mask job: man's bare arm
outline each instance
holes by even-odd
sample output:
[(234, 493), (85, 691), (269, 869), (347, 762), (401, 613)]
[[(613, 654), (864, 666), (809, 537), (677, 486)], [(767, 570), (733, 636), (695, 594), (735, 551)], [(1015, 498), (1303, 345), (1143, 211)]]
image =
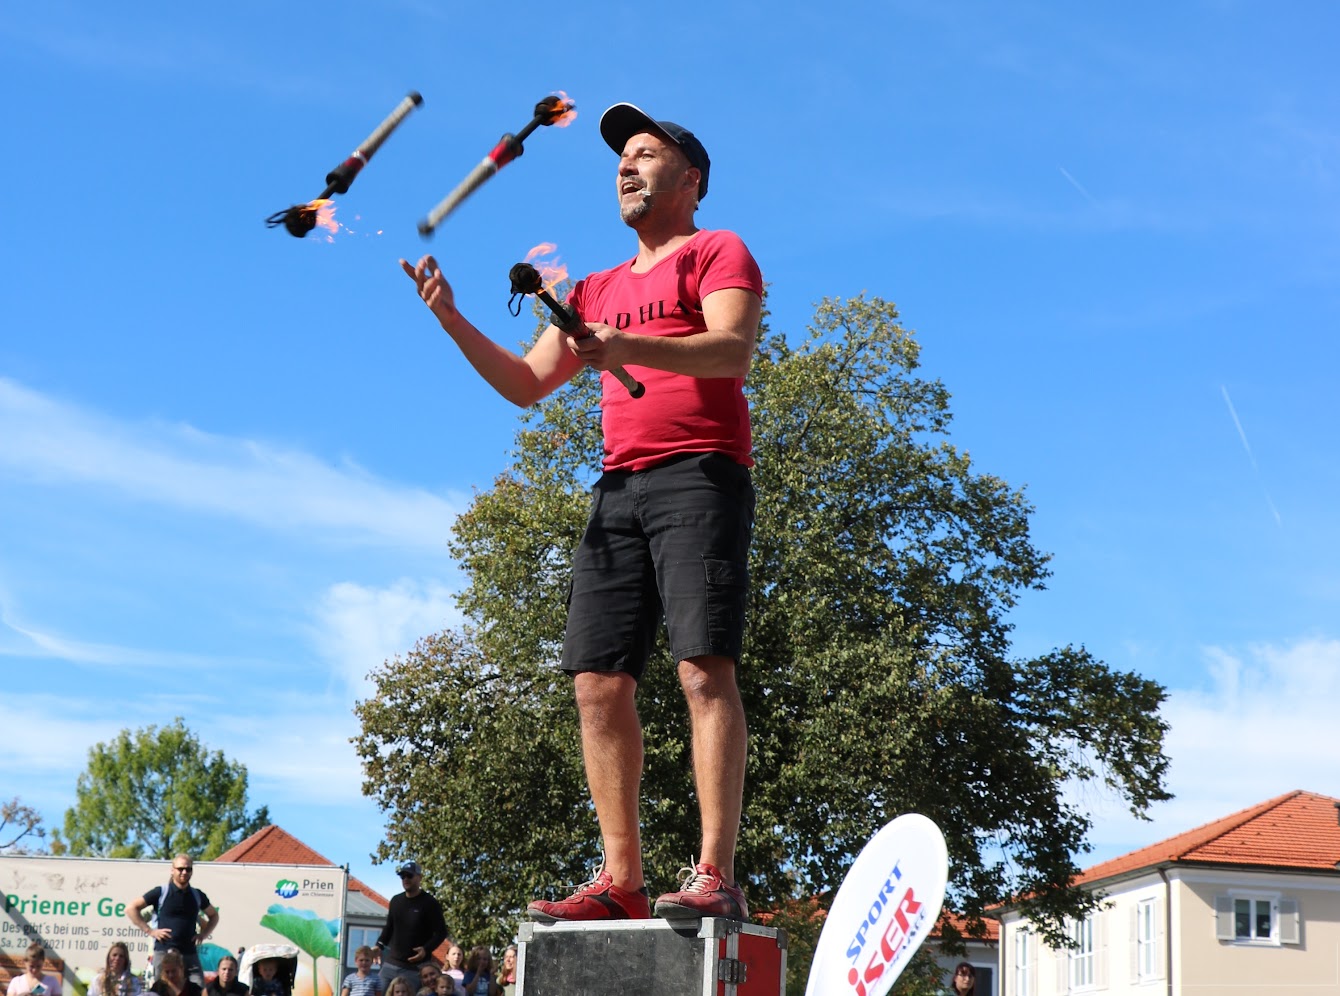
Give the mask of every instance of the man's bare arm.
[(216, 907), (211, 905), (202, 910), (201, 914), (204, 918), (204, 922), (203, 929), (199, 929), (196, 940), (197, 944), (207, 939), (213, 932), (219, 921), (219, 913)]
[(165, 928), (152, 928), (143, 916), (143, 909), (149, 905), (142, 895), (138, 895), (126, 904), (126, 915), (133, 924), (153, 939), (158, 940), (167, 940), (172, 934)]
[(494, 342), (481, 332), (456, 309), (452, 290), (431, 255), (426, 255), (413, 267), (405, 260), (400, 260), (402, 268), (415, 283), (421, 297), (476, 371), (504, 398), (521, 407), (527, 407), (546, 396), (571, 378), (580, 368), (580, 363), (563, 346), (561, 332), (551, 324), (525, 356), (520, 356)]

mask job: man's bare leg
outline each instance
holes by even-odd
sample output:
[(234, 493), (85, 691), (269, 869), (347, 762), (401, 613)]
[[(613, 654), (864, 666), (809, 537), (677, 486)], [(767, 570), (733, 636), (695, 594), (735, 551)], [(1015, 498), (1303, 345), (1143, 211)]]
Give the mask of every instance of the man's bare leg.
[(735, 676), (735, 662), (729, 657), (706, 656), (680, 661), (679, 675), (687, 700), (691, 722), (695, 782), (700, 805), (703, 839), (699, 862), (715, 865), (727, 883), (734, 883), (734, 859), (740, 823), (747, 751), (747, 724)]
[(639, 815), (640, 780), (643, 766), (643, 738), (635, 703), (636, 681), (629, 675), (617, 672), (583, 672), (575, 675), (574, 682), (577, 705), (580, 718), (584, 764), (605, 847), (605, 868), (618, 888), (635, 891), (644, 885), (640, 840)]

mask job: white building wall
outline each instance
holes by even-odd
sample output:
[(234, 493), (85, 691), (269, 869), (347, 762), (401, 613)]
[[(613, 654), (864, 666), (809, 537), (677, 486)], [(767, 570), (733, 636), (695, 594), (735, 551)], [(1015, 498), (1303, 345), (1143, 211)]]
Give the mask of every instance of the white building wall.
[[(1156, 872), (1106, 888), (1102, 909), (1095, 915), (1092, 982), (1075, 985), (1071, 951), (1047, 947), (1018, 914), (1006, 914), (1001, 921), (999, 996), (1163, 996), (1297, 996), (1301, 993), (1340, 993), (1340, 876), (1175, 867), (1168, 870), (1167, 885)], [(1252, 911), (1272, 910), (1271, 936), (1259, 939), (1236, 937), (1233, 900), (1246, 897), (1266, 903)], [(1140, 914), (1143, 905), (1147, 914), (1142, 935)], [(1026, 974), (1020, 971), (1021, 957), (1029, 965)]]
[[(1149, 996), (1167, 991), (1166, 895), (1164, 885), (1157, 873), (1124, 883), (1106, 894), (1102, 907), (1091, 915), (1091, 946), (1088, 954), (1052, 948), (1031, 932), (1023, 919), (1013, 914), (1002, 921), (1001, 945), (1003, 966), (1001, 996), (1075, 996), (1092, 992), (1098, 996)], [(1149, 929), (1147, 951), (1138, 944), (1139, 928), (1137, 917), (1143, 904), (1149, 904), (1146, 925)], [(1022, 955), (1031, 962), (1027, 973), (1020, 972), (1019, 959)], [(1028, 992), (1020, 992), (1021, 982), (1030, 986)], [(1145, 955), (1141, 966), (1139, 954)]]

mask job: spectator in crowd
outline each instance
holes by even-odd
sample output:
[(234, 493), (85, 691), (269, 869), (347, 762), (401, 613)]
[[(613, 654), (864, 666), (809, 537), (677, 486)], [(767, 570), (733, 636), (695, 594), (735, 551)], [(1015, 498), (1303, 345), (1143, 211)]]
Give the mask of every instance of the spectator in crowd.
[(202, 996), (202, 988), (186, 975), (185, 960), (180, 952), (174, 949), (166, 950), (161, 956), (156, 956), (157, 977), (150, 991), (160, 996)]
[(464, 996), (463, 982), (465, 954), (463, 948), (453, 941), (449, 943), (444, 962), (443, 975), (451, 980), (453, 988), (453, 996)]
[(490, 948), (479, 944), (472, 949), (466, 963), (463, 984), (467, 996), (491, 996), (494, 983), (493, 970), (493, 961)]
[(517, 956), (519, 951), (515, 945), (509, 945), (504, 952), (498, 972), (496, 982), (504, 996), (515, 996), (516, 990)]
[(116, 941), (109, 946), (105, 958), (104, 970), (93, 979), (88, 990), (88, 996), (140, 996), (143, 990), (142, 981), (130, 971), (130, 957), (128, 947), (124, 942)]
[(419, 971), (420, 985), (418, 991), (418, 996), (436, 996), (437, 982), (441, 974), (440, 968), (435, 961), (431, 959), (421, 964)]
[(950, 981), (950, 996), (975, 996), (976, 970), (970, 963), (963, 961), (956, 966)]
[(432, 952), (447, 939), (448, 933), (440, 903), (429, 893), (422, 889), (423, 870), (416, 861), (406, 861), (397, 870), (405, 890), (390, 899), (387, 917), (376, 946), (381, 958), (380, 975), (384, 991), (389, 993), (390, 983), (394, 978), (403, 976), (411, 983), (411, 996), (419, 988), (419, 967), (431, 958)]
[(459, 982), (443, 971), (438, 977), (435, 996), (464, 996), (464, 990)]
[(15, 976), (8, 983), (7, 996), (59, 996), (62, 991), (61, 980), (56, 976), (44, 974), (46, 952), (41, 942), (33, 942), (28, 947), (25, 956), (25, 969), (23, 973)]
[(408, 976), (401, 975), (393, 977), (389, 985), (385, 991), (385, 996), (415, 996), (415, 992), (414, 987)]
[(253, 967), (253, 981), (251, 987), (251, 996), (290, 996), (289, 982), (281, 971), (283, 960), (277, 957), (269, 957), (258, 960)]
[(454, 987), (463, 993), (464, 963), (464, 951), (459, 945), (452, 941), (447, 951), (445, 961), (444, 974), (452, 980)]
[(248, 996), (250, 990), (248, 986), (239, 980), (239, 964), (237, 959), (231, 955), (226, 955), (218, 962), (216, 979), (208, 984), (204, 990), (205, 996)]
[(373, 952), (371, 947), (364, 945), (355, 950), (355, 960), (356, 972), (345, 979), (340, 996), (382, 996), (383, 991), (380, 975), (372, 974)]
[[(202, 891), (191, 886), (194, 869), (192, 857), (179, 853), (172, 861), (169, 882), (165, 885), (154, 888), (127, 903), (127, 916), (132, 923), (154, 940), (155, 960), (163, 952), (173, 948), (180, 954), (188, 976), (199, 988), (204, 985), (204, 977), (196, 947), (209, 936), (218, 924), (220, 914)], [(155, 911), (153, 925), (146, 921), (143, 911), (151, 906)]]

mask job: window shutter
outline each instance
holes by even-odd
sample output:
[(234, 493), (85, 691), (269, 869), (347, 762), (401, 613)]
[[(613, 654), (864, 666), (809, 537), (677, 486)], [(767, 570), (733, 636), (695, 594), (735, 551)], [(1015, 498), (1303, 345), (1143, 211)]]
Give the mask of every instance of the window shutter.
[(1140, 915), (1141, 905), (1138, 901), (1131, 909), (1129, 937), (1130, 963), (1128, 981), (1134, 983), (1140, 979), (1139, 948), (1140, 926)]
[(1040, 970), (1039, 963), (1041, 956), (1041, 944), (1036, 935), (1030, 933), (1027, 937), (1025, 942), (1028, 971), (1028, 992), (1025, 996), (1037, 996), (1040, 984)]
[(1023, 959), (1026, 970), (1024, 984), (1017, 996), (1035, 996), (1037, 988), (1039, 945), (1034, 935), (1030, 933), (1023, 938)]
[(1294, 899), (1280, 898), (1278, 906), (1279, 932), (1279, 939), (1282, 944), (1300, 944), (1301, 922), (1299, 902)]
[(1215, 898), (1216, 928), (1216, 939), (1232, 941), (1236, 938), (1234, 919), (1234, 901), (1232, 897), (1218, 894)]
[(1095, 988), (1108, 989), (1108, 956), (1107, 945), (1108, 923), (1111, 915), (1106, 912), (1096, 911), (1092, 914), (1094, 918), (1094, 971), (1093, 975)]
[(1165, 928), (1165, 901), (1162, 897), (1154, 901), (1153, 910), (1154, 923), (1153, 968), (1152, 979), (1163, 979), (1167, 958)]
[(1057, 992), (1063, 994), (1070, 992), (1070, 948), (1062, 948), (1053, 950), (1057, 968)]
[[(1000, 941), (1002, 957), (1002, 973), (1001, 988), (1002, 994), (1014, 994), (1017, 987), (1015, 966), (1016, 962), (1015, 953), (1015, 946), (1018, 942), (1016, 933), (1013, 925), (1002, 922)], [(1026, 994), (1017, 994), (1017, 996), (1026, 996)]]

